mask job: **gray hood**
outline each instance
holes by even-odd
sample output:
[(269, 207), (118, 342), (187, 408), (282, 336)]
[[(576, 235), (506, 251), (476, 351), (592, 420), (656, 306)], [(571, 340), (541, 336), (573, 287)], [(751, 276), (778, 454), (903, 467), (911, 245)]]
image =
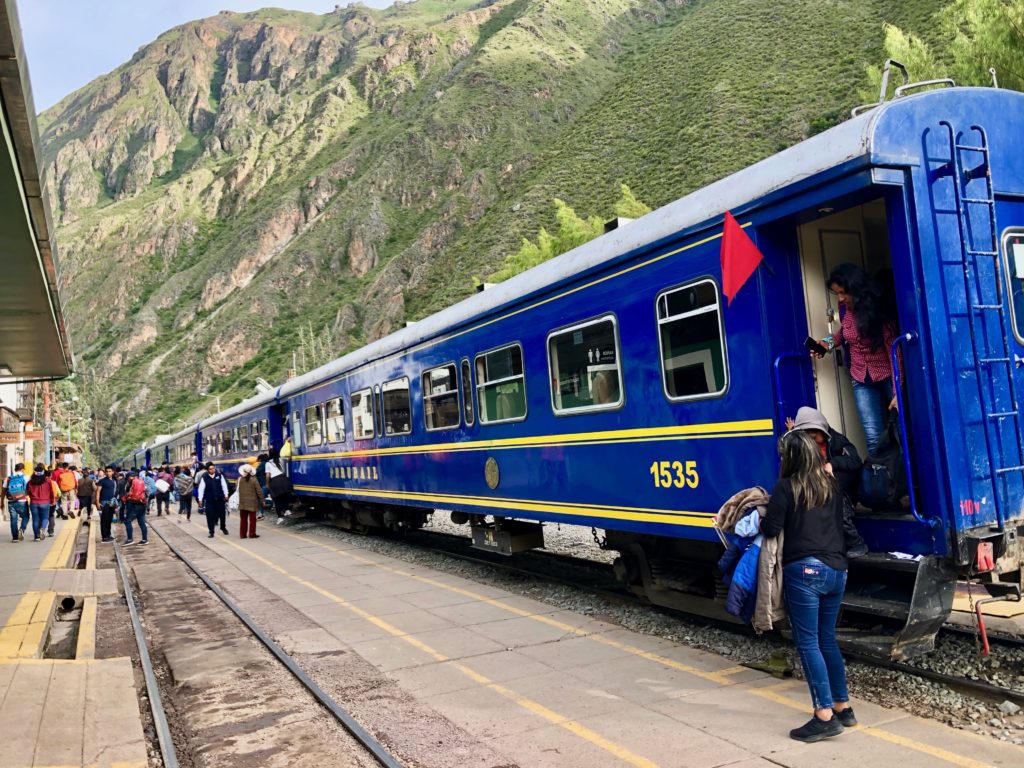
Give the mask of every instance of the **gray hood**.
[(808, 407), (801, 407), (797, 412), (793, 429), (800, 430), (814, 429), (823, 432), (830, 439), (830, 427), (828, 422), (821, 412), (814, 408)]

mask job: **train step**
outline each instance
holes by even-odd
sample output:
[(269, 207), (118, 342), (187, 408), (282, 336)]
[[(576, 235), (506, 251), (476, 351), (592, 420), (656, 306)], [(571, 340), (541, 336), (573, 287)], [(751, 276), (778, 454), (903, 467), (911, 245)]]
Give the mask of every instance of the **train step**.
[(864, 653), (898, 660), (934, 650), (935, 636), (947, 618), (952, 607), (956, 576), (955, 570), (940, 557), (925, 556), (918, 560), (897, 558), (885, 553), (872, 553), (851, 561), (846, 592), (843, 602), (844, 633), (841, 643), (844, 647)]

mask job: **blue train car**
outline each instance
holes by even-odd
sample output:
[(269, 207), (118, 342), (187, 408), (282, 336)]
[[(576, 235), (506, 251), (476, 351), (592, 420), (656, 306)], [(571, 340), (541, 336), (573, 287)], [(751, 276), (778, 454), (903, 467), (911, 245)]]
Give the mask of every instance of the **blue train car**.
[(232, 486), (237, 481), (239, 464), (254, 461), (259, 454), (269, 451), (272, 445), (280, 447), (283, 441), (281, 436), (282, 422), (280, 415), (281, 407), (267, 402), (266, 396), (258, 396), (202, 421), (195, 428), (194, 433), (196, 455), (203, 463), (212, 462), (218, 466)]
[[(622, 579), (655, 603), (718, 615), (715, 563), (721, 551), (711, 517), (733, 492), (755, 485), (771, 488), (778, 468), (776, 440), (800, 405), (815, 405), (866, 454), (848, 377), (834, 357), (814, 362), (803, 347), (805, 336), (824, 337), (835, 322), (837, 308), (824, 280), (834, 266), (851, 261), (890, 279), (898, 311), (899, 421), (911, 483), (907, 499), (891, 509), (857, 515), (857, 523), (873, 554), (852, 564), (845, 612), (891, 623), (887, 633), (851, 631), (847, 639), (878, 653), (901, 657), (926, 650), (950, 609), (956, 578), (978, 578), (993, 592), (1019, 590), (1024, 529), (1024, 479), (1019, 402), (1024, 393), (1024, 145), (1024, 95), (995, 89), (952, 88), (899, 97), (617, 229), (577, 249), (202, 423), (203, 454), (231, 466), (254, 452), (235, 431), (266, 418), (273, 445), (292, 437), (291, 477), (308, 508), (348, 527), (416, 527), (439, 507), (471, 526), (478, 544), (510, 551), (542, 542), (541, 523), (556, 522), (602, 528)], [(725, 211), (731, 211), (764, 254), (764, 263), (728, 305), (721, 296), (720, 234)], [(893, 559), (894, 550), (918, 559)]]

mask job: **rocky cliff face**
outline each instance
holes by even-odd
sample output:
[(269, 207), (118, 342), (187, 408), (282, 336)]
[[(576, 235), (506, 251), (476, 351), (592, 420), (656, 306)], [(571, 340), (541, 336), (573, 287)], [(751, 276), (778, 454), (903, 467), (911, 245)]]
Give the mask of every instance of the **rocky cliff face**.
[[(552, 196), (597, 213), (625, 181), (650, 204), (663, 204), (708, 180), (804, 137), (814, 116), (835, 115), (848, 106), (880, 48), (881, 22), (892, 14), (882, 2), (833, 1), (825, 14), (814, 0), (784, 0), (770, 5), (752, 0), (423, 0), (378, 11), (354, 4), (321, 16), (268, 9), (248, 14), (223, 13), (170, 30), (116, 70), (69, 96), (40, 117), (47, 192), (59, 228), (57, 237), (76, 353), (98, 416), (120, 425), (122, 446), (151, 431), (152, 418), (194, 418), (206, 404), (196, 394), (204, 388), (223, 394), (225, 404), (249, 394), (254, 376), (278, 380), (304, 345), (303, 329), (334, 356), (470, 293), (473, 274), (485, 274), (543, 221)], [(821, 74), (832, 90), (815, 94), (786, 81), (797, 68)], [(745, 51), (740, 61), (701, 60), (701, 50), (724, 51)], [(750, 40), (775, 28), (794, 45)], [(938, 1), (909, 3), (922, 18)], [(810, 34), (829, 41), (828, 50), (816, 50)], [(750, 144), (735, 152), (737, 134)]]

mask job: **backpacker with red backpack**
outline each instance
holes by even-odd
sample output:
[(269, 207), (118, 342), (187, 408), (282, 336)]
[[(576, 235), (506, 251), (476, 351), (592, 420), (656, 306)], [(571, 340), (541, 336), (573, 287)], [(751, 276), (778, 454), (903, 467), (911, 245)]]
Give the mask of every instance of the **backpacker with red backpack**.
[(148, 495), (145, 482), (141, 477), (133, 477), (126, 491), (124, 500), (128, 502), (146, 504), (148, 501)]

